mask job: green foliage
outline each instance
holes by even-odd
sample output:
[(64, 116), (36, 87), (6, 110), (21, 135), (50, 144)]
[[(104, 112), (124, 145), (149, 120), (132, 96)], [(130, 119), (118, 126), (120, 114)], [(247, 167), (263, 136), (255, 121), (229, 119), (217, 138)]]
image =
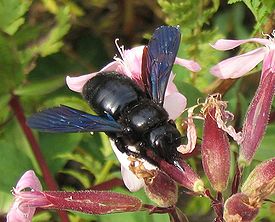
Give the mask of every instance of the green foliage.
[(2, 82), (2, 86), (0, 89), (0, 94), (3, 95), (3, 94), (8, 92), (14, 88), (18, 84), (22, 81), (23, 77), (23, 68), (20, 62), (19, 57), (19, 53), (16, 47), (13, 42), (11, 37), (0, 32), (0, 68), (1, 66), (0, 73), (0, 77)]
[(31, 0), (22, 1), (20, 0), (9, 0), (11, 1), (5, 0), (1, 0), (0, 3), (0, 22), (1, 20), (0, 29), (4, 32), (5, 32), (10, 35), (13, 35), (25, 21), (24, 15), (28, 10), (31, 4)]
[(47, 35), (44, 41), (40, 42), (37, 46), (36, 44), (31, 50), (30, 48), (31, 53), (35, 53), (39, 54), (44, 57), (45, 56), (58, 52), (63, 45), (62, 41), (61, 40), (64, 36), (69, 30), (70, 26), (68, 22), (69, 22), (69, 8), (65, 7), (67, 8), (60, 9), (56, 16), (56, 24), (50, 31)]
[(30, 148), (28, 143), (20, 127), (16, 121), (12, 121), (7, 124), (4, 131), (0, 135), (0, 156), (2, 156), (1, 161), (0, 173), (2, 177), (0, 181), (0, 191), (5, 192), (9, 192), (14, 185), (15, 187), (15, 181), (17, 181), (24, 172), (28, 170), (33, 167), (32, 160), (32, 155), (30, 152)]
[(265, 1), (253, 0), (229, 0), (228, 3), (228, 4), (232, 4), (238, 2), (242, 2), (246, 4), (246, 5), (250, 10), (253, 14), (257, 22), (256, 27), (256, 31), (260, 31), (258, 29), (264, 24), (267, 18), (274, 9), (275, 4), (274, 1), (264, 0)]

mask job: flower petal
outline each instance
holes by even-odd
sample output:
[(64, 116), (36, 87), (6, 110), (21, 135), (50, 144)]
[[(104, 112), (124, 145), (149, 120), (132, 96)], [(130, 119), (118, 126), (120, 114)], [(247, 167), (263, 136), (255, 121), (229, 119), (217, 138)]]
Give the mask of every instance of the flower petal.
[(176, 57), (175, 62), (175, 64), (181, 65), (182, 66), (190, 70), (190, 71), (197, 72), (201, 70), (201, 69), (200, 65), (196, 62), (192, 60), (188, 60)]
[(24, 206), (21, 205), (21, 201), (16, 199), (9, 211), (7, 215), (7, 222), (31, 222), (36, 208), (32, 207)]
[[(125, 153), (120, 152), (116, 146), (113, 140), (110, 139), (110, 143), (115, 154), (117, 158), (121, 164), (122, 177), (126, 187), (132, 192), (136, 191), (143, 187), (144, 185), (144, 181), (143, 179), (139, 179), (133, 172), (129, 170), (129, 165), (130, 167), (131, 161), (129, 160), (129, 156)], [(157, 169), (157, 167), (153, 165), (146, 160), (142, 158), (139, 158), (140, 161), (142, 161), (144, 168), (148, 170), (152, 170)], [(134, 152), (136, 151), (136, 148), (132, 146), (128, 146), (129, 149)]]
[(115, 61), (110, 63), (104, 67), (98, 72), (90, 73), (91, 74), (82, 75), (77, 77), (73, 77), (67, 76), (66, 79), (66, 83), (71, 90), (76, 92), (80, 92), (81, 93), (83, 87), (87, 81), (96, 75), (101, 72), (108, 71), (116, 71), (121, 72), (121, 67), (120, 69), (121, 64), (119, 61)]
[(258, 63), (262, 61), (267, 51), (267, 47), (263, 47), (256, 49), (247, 53), (237, 56), (224, 60), (211, 68), (210, 71), (211, 73), (219, 78), (223, 79), (232, 78), (237, 78), (243, 75), (253, 69)]
[(86, 75), (82, 75), (77, 77), (73, 77), (67, 76), (66, 79), (66, 83), (71, 90), (76, 92), (80, 92), (81, 94), (82, 90), (82, 89), (86, 82), (97, 74), (99, 73), (97, 72), (93, 73), (87, 74)]
[(125, 50), (123, 54), (123, 59), (130, 72), (130, 76), (128, 75), (130, 78), (135, 79), (141, 79), (141, 70), (142, 58), (144, 46), (137, 46), (139, 47), (135, 47), (129, 50)]
[(134, 173), (127, 168), (125, 168), (122, 164), (121, 167), (121, 172), (124, 183), (126, 187), (127, 187), (129, 191), (134, 192), (138, 191), (139, 190), (144, 187), (145, 184), (143, 179), (138, 179)]
[(42, 191), (42, 187), (40, 182), (35, 173), (33, 170), (28, 170), (30, 171), (26, 171), (19, 180), (15, 188), (16, 192), (20, 192), (22, 190), (26, 188), (30, 188), (36, 191)]
[(168, 112), (169, 116), (169, 118), (174, 120), (179, 117), (184, 110), (186, 106), (187, 102), (187, 101), (186, 97), (181, 94), (182, 93), (176, 92), (169, 95), (165, 96), (164, 103), (164, 107), (167, 112)]
[[(265, 75), (263, 74), (267, 73), (271, 73), (270, 72), (274, 74), (275, 72), (275, 46), (273, 49), (272, 47), (269, 51), (265, 56), (263, 61), (263, 65), (261, 79), (264, 79)], [(270, 71), (267, 70), (271, 69), (270, 70)]]
[(249, 42), (255, 42), (263, 45), (267, 45), (271, 43), (270, 42), (268, 39), (256, 38), (249, 38), (251, 39), (241, 40), (237, 40), (221, 39), (217, 41), (212, 45), (213, 44), (210, 44), (213, 48), (217, 50), (221, 50), (223, 51), (232, 49), (239, 46), (240, 45)]

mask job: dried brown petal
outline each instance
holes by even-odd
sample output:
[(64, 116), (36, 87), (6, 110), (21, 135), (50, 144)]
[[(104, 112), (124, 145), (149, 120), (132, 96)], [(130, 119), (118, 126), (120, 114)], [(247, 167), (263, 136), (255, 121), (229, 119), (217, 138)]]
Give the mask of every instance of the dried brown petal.
[(251, 203), (252, 204), (256, 206), (260, 206), (263, 200), (272, 194), (275, 193), (275, 158), (271, 159), (263, 162), (256, 167), (250, 174), (243, 185), (241, 189), (242, 193), (246, 194), (249, 198)]
[(145, 191), (149, 198), (158, 204), (159, 206), (164, 207), (168, 207), (176, 204), (178, 197), (178, 191), (176, 183), (168, 175), (161, 171), (157, 170), (155, 172), (155, 176), (149, 180), (145, 181)]
[(233, 195), (225, 202), (224, 211), (224, 220), (227, 222), (249, 222), (253, 221), (256, 216), (257, 216), (259, 209), (254, 207), (250, 205), (248, 196), (242, 193), (237, 193)]

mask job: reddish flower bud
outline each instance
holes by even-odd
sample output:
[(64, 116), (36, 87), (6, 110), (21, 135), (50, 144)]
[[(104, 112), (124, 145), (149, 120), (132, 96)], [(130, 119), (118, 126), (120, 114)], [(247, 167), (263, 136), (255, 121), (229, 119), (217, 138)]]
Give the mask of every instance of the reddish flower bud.
[(205, 189), (203, 181), (200, 178), (193, 170), (188, 164), (183, 161), (178, 161), (178, 162), (180, 166), (183, 170), (181, 170), (173, 165), (166, 162), (167, 161), (161, 160), (159, 164), (160, 169), (167, 173), (170, 177), (182, 186), (194, 192), (199, 193), (203, 193)]
[(205, 190), (203, 181), (200, 178), (193, 170), (189, 165), (182, 160), (177, 160), (176, 162), (178, 166), (176, 166), (173, 164), (171, 164), (155, 155), (154, 155), (152, 151), (148, 150), (146, 154), (153, 160), (158, 164), (159, 168), (172, 178), (175, 181), (182, 186), (194, 192), (199, 193), (204, 193)]
[(221, 121), (226, 107), (224, 102), (217, 99), (211, 96), (207, 100), (205, 104), (203, 112), (205, 117), (201, 149), (202, 155), (202, 162), (204, 171), (210, 182), (213, 188), (217, 191), (222, 192), (227, 186), (229, 176), (230, 164), (230, 146), (226, 132), (219, 128), (217, 122), (217, 116), (221, 117), (220, 121)]
[(241, 189), (241, 191), (249, 197), (251, 203), (255, 206), (259, 206), (263, 203), (261, 202), (270, 195), (274, 193), (275, 193), (275, 158), (271, 159), (263, 162), (256, 167), (250, 174), (243, 185)]
[(178, 197), (178, 191), (176, 183), (168, 175), (163, 172), (159, 170), (155, 170), (155, 174), (154, 177), (150, 178), (151, 179), (145, 181), (145, 191), (149, 198), (158, 204), (159, 206), (164, 207), (168, 207), (176, 204)]
[(142, 205), (141, 201), (137, 198), (122, 194), (105, 191), (81, 191), (75, 192), (51, 191), (43, 192), (39, 181), (33, 170), (28, 171), (22, 176), (13, 190), (13, 194), (15, 198), (14, 202), (7, 215), (7, 221), (10, 222), (18, 221), (23, 222), (30, 222), (37, 208), (67, 210), (73, 210), (93, 214), (105, 214), (119, 212), (124, 212), (137, 211), (141, 209)]
[(224, 207), (224, 220), (227, 222), (248, 222), (253, 221), (253, 220), (256, 216), (257, 215), (259, 210), (258, 208), (251, 205), (250, 204), (248, 196), (242, 193), (236, 193), (226, 200)]
[(64, 210), (72, 210), (92, 214), (106, 214), (120, 212), (126, 212), (137, 211), (141, 209), (142, 205), (141, 201), (134, 197), (122, 194), (112, 192), (104, 191), (95, 191), (89, 190), (91, 191), (68, 192), (56, 191), (51, 191), (43, 192), (45, 197), (49, 202), (51, 204), (43, 208), (50, 208)]
[(250, 104), (245, 121), (243, 127), (243, 138), (242, 142), (240, 146), (240, 153), (238, 162), (241, 166), (245, 166), (250, 164), (254, 156), (262, 138), (265, 132), (269, 117), (271, 106), (272, 101), (275, 90), (275, 78), (274, 73), (271, 72), (271, 69), (267, 69), (265, 73), (262, 74), (263, 78), (262, 78), (258, 88)]

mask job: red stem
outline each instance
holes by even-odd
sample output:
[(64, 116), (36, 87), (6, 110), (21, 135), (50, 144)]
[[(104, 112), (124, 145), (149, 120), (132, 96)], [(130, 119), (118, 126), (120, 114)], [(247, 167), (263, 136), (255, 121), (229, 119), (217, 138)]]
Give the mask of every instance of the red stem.
[(232, 195), (238, 192), (239, 187), (242, 175), (242, 173), (243, 169), (239, 167), (238, 163), (236, 166), (234, 178), (232, 183), (232, 187), (231, 191), (232, 191), (231, 195)]
[[(39, 165), (42, 172), (43, 177), (47, 186), (49, 190), (58, 190), (58, 187), (49, 169), (41, 151), (40, 147), (35, 138), (30, 128), (26, 125), (26, 120), (23, 109), (21, 105), (18, 97), (14, 95), (13, 94), (9, 104), (15, 115), (27, 139), (32, 149), (34, 155)], [(62, 222), (69, 222), (69, 220), (66, 212), (62, 211), (57, 211)]]

